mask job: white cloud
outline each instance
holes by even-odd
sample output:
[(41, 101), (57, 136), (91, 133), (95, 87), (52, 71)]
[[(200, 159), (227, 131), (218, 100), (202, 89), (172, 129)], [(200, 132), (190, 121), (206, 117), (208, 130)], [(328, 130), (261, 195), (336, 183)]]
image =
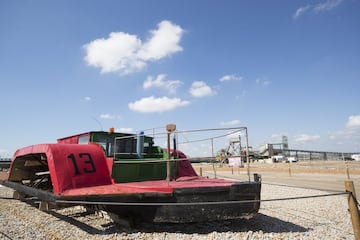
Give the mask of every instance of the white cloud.
[(265, 140), (265, 143), (281, 143), (282, 141), (283, 136), (285, 136), (288, 134), (284, 133), (281, 133), (277, 134), (272, 134), (269, 138), (268, 136)]
[(107, 114), (101, 114), (100, 117), (102, 119), (114, 119), (115, 117), (113, 115)]
[(179, 107), (187, 106), (191, 102), (184, 100), (182, 100), (178, 98), (170, 98), (166, 97), (156, 98), (152, 96), (150, 97), (143, 98), (137, 101), (128, 104), (129, 109), (133, 111), (148, 113), (159, 112), (170, 111), (175, 109)]
[(106, 40), (103, 38), (94, 40), (82, 47), (86, 50), (86, 55), (84, 59), (88, 65), (100, 68), (102, 73), (117, 72), (121, 74), (127, 74), (142, 70), (147, 66), (148, 62), (158, 60), (165, 57), (182, 50), (182, 48), (179, 44), (184, 30), (179, 26), (174, 24), (169, 21), (164, 20), (158, 24), (158, 29), (150, 31), (151, 36), (144, 44), (137, 36), (122, 32), (111, 32)]
[(145, 61), (137, 56), (138, 51), (142, 45), (141, 40), (136, 37), (136, 36), (121, 32), (111, 32), (108, 39), (97, 39), (83, 46), (85, 47), (86, 53), (85, 60), (88, 65), (95, 67), (101, 68), (101, 73), (118, 72), (125, 74), (129, 73), (143, 69), (146, 65)]
[(101, 114), (100, 117), (101, 119), (105, 119), (108, 120), (118, 118), (118, 119), (122, 117), (114, 115), (108, 114)]
[(132, 133), (135, 131), (131, 128), (117, 128), (116, 127), (115, 132), (128, 133)]
[(139, 52), (139, 58), (146, 60), (157, 60), (177, 52), (183, 50), (179, 43), (184, 32), (184, 30), (179, 26), (174, 24), (169, 21), (163, 21), (158, 24), (158, 29), (150, 31), (151, 35), (150, 39), (145, 43), (143, 45)]
[(355, 137), (356, 133), (357, 133), (357, 129), (355, 128), (345, 128), (344, 130), (340, 130), (338, 131), (334, 134), (330, 136), (330, 139), (334, 140), (340, 138), (345, 138), (349, 139)]
[(222, 126), (229, 126), (234, 125), (238, 125), (242, 122), (239, 120), (230, 120), (232, 121), (222, 122), (219, 124)]
[(201, 81), (196, 81), (194, 82), (193, 82), (189, 91), (192, 96), (197, 97), (201, 97), (210, 96), (214, 94), (214, 92), (205, 82)]
[(91, 101), (91, 97), (87, 96), (86, 97), (85, 96), (83, 100), (86, 102), (90, 102)]
[(297, 9), (293, 16), (294, 19), (296, 19), (308, 11), (310, 7), (310, 5), (306, 5), (308, 6), (301, 7)]
[(300, 134), (295, 136), (294, 135), (294, 139), (295, 143), (304, 143), (316, 141), (320, 139), (320, 136), (318, 135), (310, 135), (304, 134)]
[(344, 128), (336, 132), (329, 135), (329, 139), (337, 144), (342, 143), (342, 145), (346, 147), (346, 151), (351, 152), (351, 151), (355, 152), (360, 151), (360, 115), (353, 115), (349, 116)]
[(311, 13), (318, 14), (322, 12), (325, 12), (330, 11), (341, 4), (344, 1), (342, 0), (327, 0), (327, 1), (313, 5), (307, 5), (303, 7), (298, 8), (293, 15), (293, 18), (296, 19), (303, 15), (307, 13)]
[(342, 0), (329, 0), (323, 3), (316, 4), (313, 9), (314, 12), (317, 13), (325, 11), (329, 11), (341, 4), (344, 1)]
[(355, 152), (360, 151), (360, 137), (358, 129), (348, 128), (350, 129), (341, 130), (329, 136), (329, 140), (333, 141), (334, 143), (338, 145), (342, 145), (345, 147), (344, 151), (351, 152)]
[(219, 80), (221, 82), (228, 81), (236, 80), (240, 80), (244, 79), (240, 76), (238, 76), (234, 74), (230, 75), (226, 75), (222, 76)]
[(259, 78), (258, 78), (255, 80), (256, 84), (266, 87), (266, 86), (270, 85), (271, 82), (265, 79)]
[(155, 79), (151, 76), (148, 76), (146, 80), (143, 84), (143, 88), (146, 89), (153, 87), (157, 87), (166, 89), (170, 93), (175, 93), (177, 89), (182, 83), (180, 80), (166, 80), (166, 75), (164, 74), (159, 74)]
[(350, 128), (354, 129), (356, 128), (360, 128), (360, 115), (353, 115), (348, 118), (348, 122), (346, 124), (346, 128)]

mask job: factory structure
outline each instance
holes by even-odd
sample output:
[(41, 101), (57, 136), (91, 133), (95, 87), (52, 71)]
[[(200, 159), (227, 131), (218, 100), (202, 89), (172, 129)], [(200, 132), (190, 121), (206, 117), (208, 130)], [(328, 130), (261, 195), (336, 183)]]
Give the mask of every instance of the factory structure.
[[(249, 156), (250, 161), (257, 161), (262, 160), (272, 162), (290, 162), (320, 160), (339, 161), (360, 161), (360, 152), (345, 152), (318, 151), (310, 150), (298, 149), (290, 148), (288, 142), (287, 136), (282, 136), (282, 141), (277, 143), (266, 143), (259, 147), (259, 149), (254, 149), (251, 147), (248, 148)], [(228, 163), (231, 165), (241, 165), (241, 163), (233, 164), (231, 162), (236, 158), (233, 156), (241, 156), (241, 159), (238, 158), (237, 162), (241, 161), (243, 163), (247, 161), (246, 157), (246, 147), (241, 145), (241, 141), (237, 140), (230, 140), (227, 149), (221, 149), (217, 154), (217, 158), (223, 163)]]
[(342, 152), (320, 151), (309, 150), (289, 148), (288, 140), (287, 136), (282, 136), (282, 143), (267, 143), (261, 146), (257, 152), (255, 152), (255, 156), (259, 158), (271, 158), (275, 161), (282, 158), (287, 161), (310, 160), (353, 160), (360, 161), (360, 153), (356, 152), (352, 152), (346, 153)]

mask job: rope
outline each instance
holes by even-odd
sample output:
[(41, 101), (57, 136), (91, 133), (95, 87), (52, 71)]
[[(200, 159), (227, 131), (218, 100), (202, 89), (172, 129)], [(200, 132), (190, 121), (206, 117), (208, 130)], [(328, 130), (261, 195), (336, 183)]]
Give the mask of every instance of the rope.
[(303, 187), (292, 185), (280, 184), (274, 183), (262, 182), (262, 184), (266, 184), (268, 185), (284, 187), (295, 188), (309, 190), (313, 190), (322, 191), (331, 192), (340, 193), (344, 191), (341, 191), (337, 190), (323, 189), (313, 188), (307, 187)]
[[(120, 163), (118, 164), (124, 163), (129, 164), (148, 163), (154, 163), (165, 162), (169, 161), (168, 159), (150, 160), (144, 160), (135, 159), (127, 161), (125, 160), (115, 160), (114, 163)], [(186, 161), (186, 160), (190, 161), (190, 162), (195, 160), (200, 161), (206, 161), (216, 163), (220, 163), (220, 161), (218, 161), (217, 162), (216, 157), (197, 157), (193, 158), (189, 157), (188, 158), (184, 158), (170, 159), (170, 162), (175, 161), (173, 162), (182, 161)], [(243, 157), (246, 155), (234, 155), (230, 157)]]
[(90, 205), (94, 204), (97, 205), (107, 205), (130, 206), (179, 206), (202, 205), (212, 205), (229, 204), (233, 204), (256, 203), (267, 202), (282, 201), (293, 200), (313, 198), (324, 197), (349, 194), (346, 192), (339, 193), (334, 193), (326, 194), (295, 197), (279, 198), (275, 199), (255, 200), (250, 200), (228, 201), (205, 202), (200, 202), (168, 203), (170, 202), (164, 203), (158, 203), (140, 202), (134, 203), (136, 202), (109, 202), (87, 201), (65, 200), (55, 200), (56, 203), (67, 203), (71, 204)]
[(185, 144), (199, 142), (206, 141), (210, 140), (224, 137), (234, 134), (234, 133), (242, 131), (244, 129), (240, 129), (229, 133), (217, 136), (209, 138), (206, 138), (195, 140), (183, 142), (179, 142), (178, 144), (180, 145), (181, 144)]
[[(262, 181), (262, 184), (266, 184), (268, 185), (284, 187), (295, 188), (309, 190), (315, 190), (324, 192), (329, 192), (342, 193), (342, 191), (336, 190), (326, 189), (322, 189), (306, 187), (302, 187), (293, 185), (289, 185), (276, 183), (266, 182)], [(217, 174), (217, 176), (225, 179), (229, 179), (234, 180), (231, 176), (221, 175), (222, 174)], [(206, 171), (203, 173), (212, 174), (213, 174), (212, 171)]]
[[(165, 162), (169, 161), (168, 159), (152, 160), (141, 160), (135, 159), (131, 161), (127, 161), (119, 160), (114, 161), (114, 163), (117, 163), (122, 164), (120, 163), (129, 164), (148, 163), (154, 163)], [(189, 160), (189, 158), (181, 158), (177, 159), (170, 159), (170, 162), (175, 162)]]
[(11, 197), (2, 197), (1, 195), (0, 199), (5, 200), (18, 200)]

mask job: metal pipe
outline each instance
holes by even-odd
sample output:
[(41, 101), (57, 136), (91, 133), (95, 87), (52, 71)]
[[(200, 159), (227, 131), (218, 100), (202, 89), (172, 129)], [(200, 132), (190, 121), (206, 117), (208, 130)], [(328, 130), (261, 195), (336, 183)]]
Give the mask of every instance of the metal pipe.
[(171, 132), (169, 130), (167, 133), (167, 175), (166, 180), (169, 182), (171, 180), (171, 176), (170, 161), (171, 156), (170, 151), (170, 136)]
[(212, 159), (214, 156), (214, 151), (213, 138), (211, 138), (211, 143), (212, 155)]
[(353, 181), (347, 180), (345, 182), (345, 188), (347, 193), (348, 191), (348, 200), (349, 210), (351, 217), (352, 224), (354, 233), (354, 236), (356, 240), (360, 240), (360, 221), (359, 208), (358, 210), (356, 195)]
[(246, 153), (247, 165), (247, 169), (248, 179), (250, 182), (250, 166), (249, 151), (248, 133), (247, 127), (245, 127), (246, 143)]
[[(171, 168), (170, 161), (171, 157), (170, 148), (170, 137), (171, 133), (175, 131), (176, 129), (176, 125), (174, 124), (169, 124), (166, 126), (167, 136), (167, 175), (166, 179), (168, 182), (171, 181), (172, 178), (171, 173)], [(175, 149), (174, 150), (175, 152)]]

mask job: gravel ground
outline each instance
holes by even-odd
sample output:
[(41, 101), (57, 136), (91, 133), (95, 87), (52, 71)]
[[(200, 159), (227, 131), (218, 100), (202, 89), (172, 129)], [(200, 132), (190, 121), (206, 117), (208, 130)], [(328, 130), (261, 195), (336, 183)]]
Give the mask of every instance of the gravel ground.
[[(147, 239), (158, 240), (172, 239), (197, 240), (206, 239), (210, 240), (253, 239), (354, 239), (353, 232), (347, 202), (345, 195), (332, 196), (316, 198), (281, 201), (270, 201), (262, 203), (259, 213), (249, 220), (237, 220), (207, 223), (185, 224), (142, 224), (133, 229), (118, 225), (98, 214), (90, 213), (80, 206), (47, 212), (42, 212), (32, 205), (21, 201), (10, 199), (13, 191), (0, 185), (0, 239), (134, 239), (138, 240)], [(268, 184), (263, 183), (262, 194), (262, 199), (268, 199), (326, 194), (328, 192)]]

